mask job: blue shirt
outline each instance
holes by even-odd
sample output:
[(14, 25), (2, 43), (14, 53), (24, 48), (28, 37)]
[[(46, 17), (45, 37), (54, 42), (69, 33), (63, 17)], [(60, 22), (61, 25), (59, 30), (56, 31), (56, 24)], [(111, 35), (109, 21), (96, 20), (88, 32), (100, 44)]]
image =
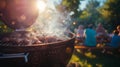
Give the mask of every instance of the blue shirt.
[(92, 29), (89, 28), (84, 31), (85, 37), (85, 45), (88, 46), (96, 46), (97, 42), (96, 41), (96, 31)]
[(120, 46), (120, 36), (116, 35), (115, 34), (112, 38), (110, 45), (111, 46), (116, 48), (116, 47)]

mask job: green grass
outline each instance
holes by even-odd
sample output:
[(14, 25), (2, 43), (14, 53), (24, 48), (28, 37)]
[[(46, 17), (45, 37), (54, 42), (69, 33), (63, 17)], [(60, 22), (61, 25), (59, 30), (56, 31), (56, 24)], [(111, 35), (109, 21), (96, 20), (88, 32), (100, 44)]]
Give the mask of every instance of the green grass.
[(118, 54), (114, 54), (113, 52), (109, 51), (101, 52), (103, 51), (84, 51), (83, 53), (83, 51), (79, 49), (75, 49), (75, 50), (69, 63), (71, 63), (75, 62), (79, 63), (81, 67), (120, 67), (120, 55)]

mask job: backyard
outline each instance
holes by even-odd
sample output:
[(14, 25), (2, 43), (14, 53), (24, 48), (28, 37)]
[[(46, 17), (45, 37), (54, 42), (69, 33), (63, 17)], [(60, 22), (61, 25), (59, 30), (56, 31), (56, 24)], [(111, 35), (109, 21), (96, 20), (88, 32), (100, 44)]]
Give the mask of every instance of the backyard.
[[(15, 64), (15, 67), (24, 67), (22, 66), (29, 67), (67, 67), (79, 67), (120, 67), (120, 40), (114, 38), (119, 41), (118, 42), (119, 48), (113, 48), (108, 46), (108, 42), (109, 44), (113, 35), (114, 35), (113, 32), (115, 29), (118, 33), (118, 37), (120, 37), (120, 28), (119, 31), (116, 27), (120, 25), (120, 0), (10, 0), (0, 0), (0, 60), (4, 60), (6, 62), (0, 61), (0, 66), (5, 65), (9, 67), (10, 67), (9, 64), (14, 66)], [(93, 35), (98, 36), (96, 40), (97, 44), (97, 46), (92, 47), (80, 46), (80, 44), (76, 43), (75, 39), (74, 34), (77, 34), (78, 29), (80, 25), (82, 25), (84, 30), (83, 29), (83, 33), (88, 27), (93, 26), (93, 30), (97, 33)], [(101, 29), (104, 29), (105, 35), (103, 32), (102, 35), (104, 37), (99, 37), (98, 34), (102, 34), (97, 32), (97, 26), (98, 28), (100, 23), (103, 26), (98, 29), (101, 33)], [(114, 44), (112, 45), (118, 45), (116, 44), (112, 43)], [(21, 60), (22, 58), (22, 61), (18, 61)], [(73, 49), (74, 46), (74, 51)]]
[(86, 50), (82, 49), (78, 48), (79, 49), (75, 49), (71, 59), (69, 63), (71, 63), (68, 65), (76, 65), (76, 67), (119, 67), (120, 63), (119, 65), (120, 60), (120, 56), (119, 51), (117, 52), (115, 52), (111, 49), (112, 50), (100, 49), (101, 50), (97, 49), (89, 50), (91, 49), (84, 49)]

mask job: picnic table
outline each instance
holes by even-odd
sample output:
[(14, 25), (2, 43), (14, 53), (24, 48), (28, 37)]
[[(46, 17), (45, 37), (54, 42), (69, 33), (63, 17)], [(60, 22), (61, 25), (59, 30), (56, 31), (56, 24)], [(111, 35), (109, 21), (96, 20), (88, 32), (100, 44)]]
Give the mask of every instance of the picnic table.
[(77, 49), (79, 49), (84, 52), (88, 51), (95, 52), (99, 52), (97, 53), (102, 52), (103, 53), (107, 52), (116, 53), (116, 54), (120, 53), (120, 47), (115, 48), (110, 46), (111, 38), (112, 37), (106, 36), (100, 36), (96, 37), (97, 41), (97, 45), (95, 46), (85, 46), (84, 43), (84, 39), (81, 40), (81, 39), (76, 38), (75, 44), (74, 48)]

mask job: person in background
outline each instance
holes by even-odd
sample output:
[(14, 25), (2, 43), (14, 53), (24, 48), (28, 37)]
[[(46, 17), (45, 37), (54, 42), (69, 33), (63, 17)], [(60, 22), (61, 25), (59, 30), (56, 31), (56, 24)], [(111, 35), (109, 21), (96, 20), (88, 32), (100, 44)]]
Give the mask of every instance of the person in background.
[(87, 26), (89, 27), (87, 28), (86, 28), (84, 32), (85, 40), (85, 45), (88, 46), (96, 46), (97, 45), (96, 40), (96, 32), (93, 28), (93, 25), (91, 24)]
[(118, 24), (117, 29), (119, 33), (118, 35), (120, 36), (120, 24), (119, 26)]
[(103, 35), (106, 36), (107, 35), (107, 31), (106, 33), (105, 29), (101, 23), (99, 23), (96, 29), (97, 36)]
[(96, 42), (101, 44), (110, 42), (110, 37), (101, 23), (99, 23), (96, 29), (97, 37), (96, 35), (97, 40), (98, 41)]
[(84, 26), (83, 25), (79, 25), (77, 30), (76, 33), (76, 37), (80, 39), (81, 39), (85, 36), (83, 36), (84, 30)]
[(110, 44), (111, 47), (115, 47), (116, 48), (120, 46), (120, 38), (119, 34), (118, 36), (119, 32), (118, 30), (114, 30), (113, 32), (114, 36), (113, 34)]
[(84, 41), (84, 35), (83, 37), (84, 30), (84, 26), (83, 25), (79, 25), (76, 31), (76, 39), (75, 43), (79, 45), (83, 45)]

